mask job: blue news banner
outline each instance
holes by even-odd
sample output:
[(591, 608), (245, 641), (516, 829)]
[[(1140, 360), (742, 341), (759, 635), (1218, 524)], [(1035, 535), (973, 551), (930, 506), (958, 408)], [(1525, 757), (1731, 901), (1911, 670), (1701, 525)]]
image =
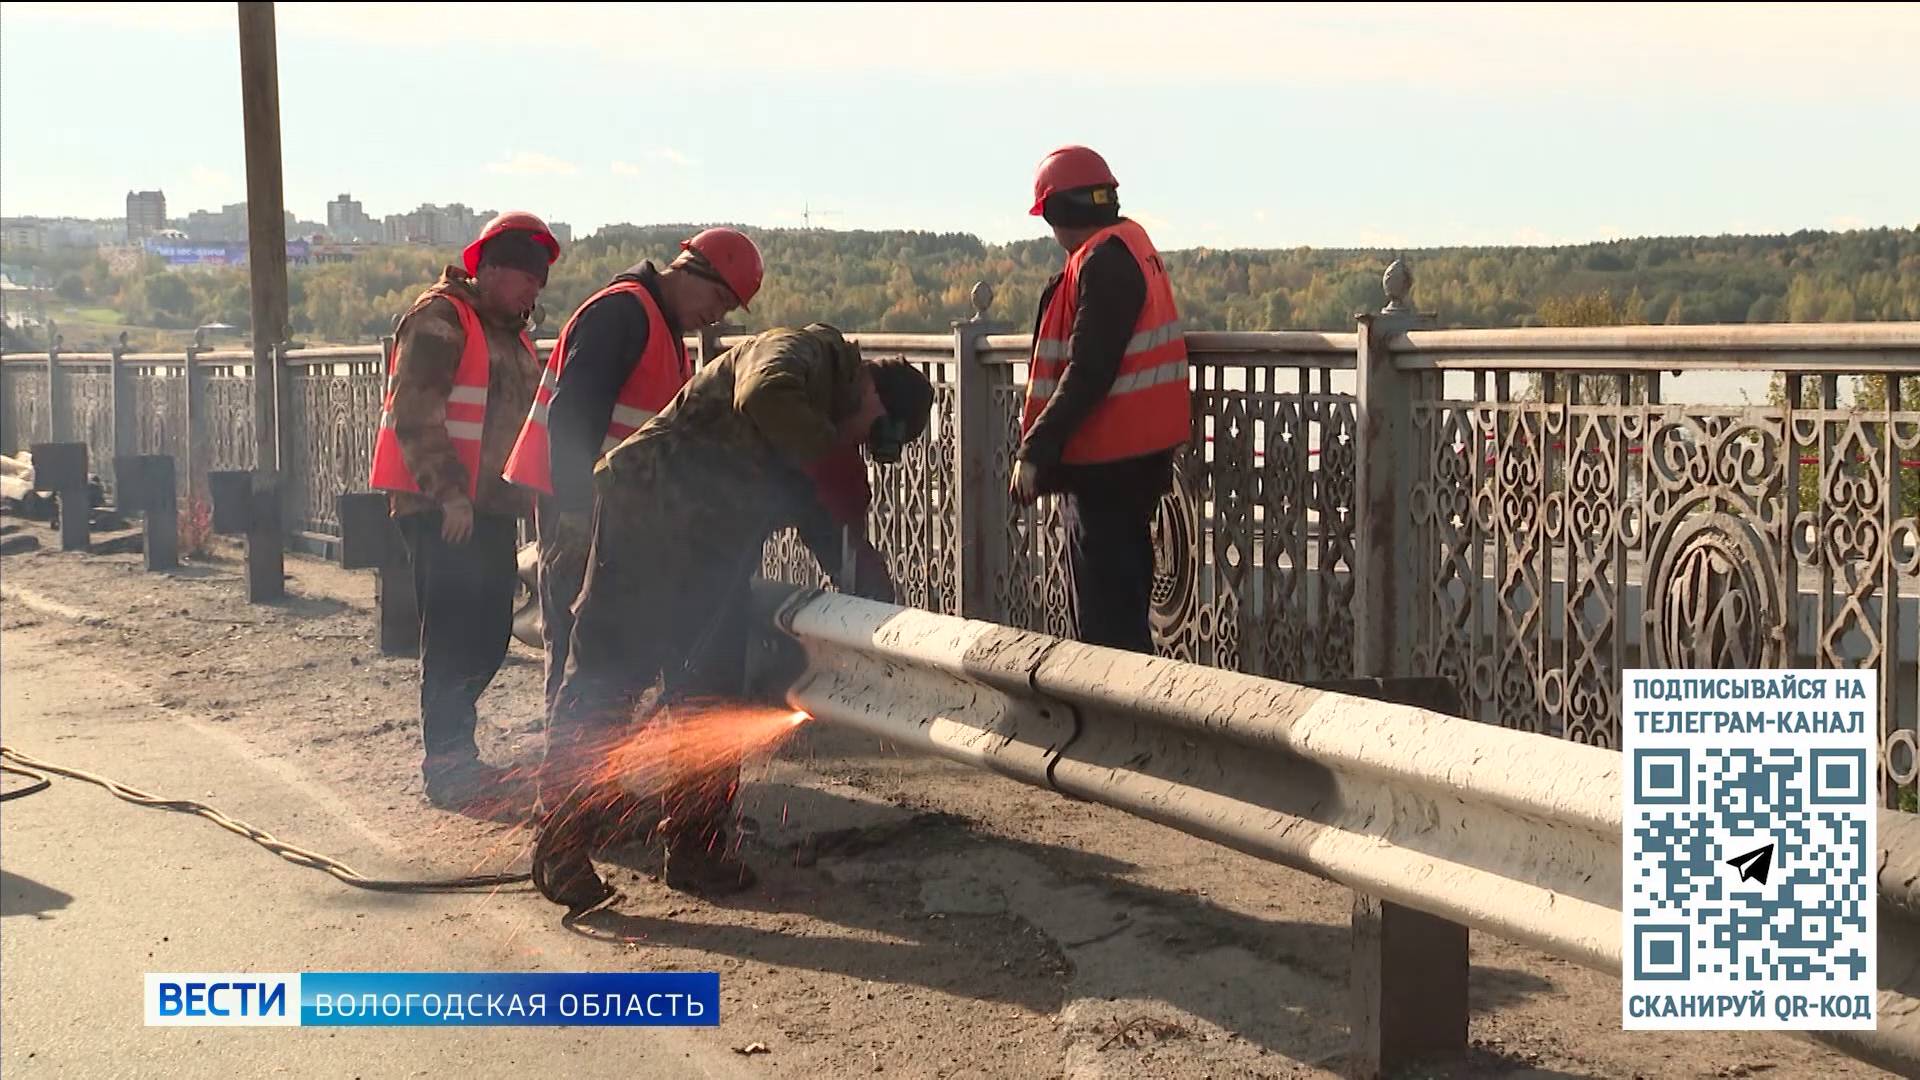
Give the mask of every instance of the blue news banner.
[(715, 1026), (719, 1025), (719, 976), (716, 972), (594, 973), (321, 972), (317, 973), (148, 973), (145, 977), (145, 1023), (151, 1026)]
[(1626, 1029), (1871, 1030), (1877, 1023), (1877, 824), (1881, 802), (1877, 673), (1871, 670), (1774, 670), (1628, 670), (1623, 685), (1622, 1023)]

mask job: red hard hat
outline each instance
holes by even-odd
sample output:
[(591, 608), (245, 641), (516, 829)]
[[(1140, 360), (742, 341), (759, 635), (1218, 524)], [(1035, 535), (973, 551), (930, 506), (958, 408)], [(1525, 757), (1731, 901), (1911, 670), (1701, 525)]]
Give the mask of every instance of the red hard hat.
[(724, 227), (712, 227), (704, 230), (680, 245), (683, 250), (692, 250), (704, 258), (718, 273), (737, 298), (743, 311), (762, 285), (764, 271), (762, 257), (757, 247), (748, 237), (736, 230)]
[(464, 249), (462, 261), (469, 276), (477, 274), (481, 251), (486, 242), (503, 233), (511, 231), (528, 231), (548, 250), (550, 265), (560, 257), (560, 245), (544, 221), (534, 214), (524, 211), (508, 211), (497, 215), (486, 224), (477, 238)]
[(1100, 186), (1118, 187), (1118, 183), (1105, 160), (1092, 149), (1075, 145), (1061, 148), (1048, 155), (1039, 165), (1034, 181), (1034, 201), (1029, 213), (1033, 216), (1041, 216), (1046, 199), (1057, 192)]

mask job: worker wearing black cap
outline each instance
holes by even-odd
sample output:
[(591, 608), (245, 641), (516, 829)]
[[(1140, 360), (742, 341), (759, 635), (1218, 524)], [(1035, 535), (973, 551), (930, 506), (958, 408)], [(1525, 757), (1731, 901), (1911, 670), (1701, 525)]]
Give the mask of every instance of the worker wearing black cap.
[(1117, 181), (1102, 157), (1086, 147), (1068, 146), (1048, 156), (1037, 171), (1031, 214), (1045, 218), (1068, 257), (1065, 268), (1041, 293), (1019, 445), (1010, 484), (1013, 500), (1025, 504), (1044, 494), (1059, 494), (1066, 535), (1066, 568), (1076, 637), (1086, 643), (1149, 653), (1154, 651), (1149, 620), (1154, 560), (1149, 526), (1159, 500), (1171, 485), (1173, 452), (1190, 440), (1189, 377), (1184, 335), (1163, 263), (1143, 228), (1119, 213)]
[(665, 409), (598, 462), (593, 539), (566, 667), (552, 710), (542, 797), (547, 812), (534, 853), (534, 880), (545, 896), (579, 910), (608, 896), (588, 859), (591, 848), (614, 841), (603, 825), (614, 821), (630, 836), (651, 830), (666, 854), (664, 877), (668, 886), (706, 893), (728, 892), (753, 883), (751, 871), (731, 852), (726, 821), (737, 784), (737, 765), (675, 777), (649, 806), (637, 806), (597, 781), (601, 756), (628, 723), (661, 723), (660, 699), (645, 700), (657, 681), (665, 700), (740, 695), (744, 665), (744, 597), (769, 535), (792, 526), (840, 588), (890, 602), (893, 584), (863, 536), (854, 542), (868, 557), (843, 561), (841, 521), (820, 493), (835, 486), (820, 469), (836, 455), (863, 447), (874, 462), (889, 463), (927, 428), (934, 393), (927, 377), (904, 359), (868, 360), (831, 325), (769, 330), (735, 346), (698, 371)]

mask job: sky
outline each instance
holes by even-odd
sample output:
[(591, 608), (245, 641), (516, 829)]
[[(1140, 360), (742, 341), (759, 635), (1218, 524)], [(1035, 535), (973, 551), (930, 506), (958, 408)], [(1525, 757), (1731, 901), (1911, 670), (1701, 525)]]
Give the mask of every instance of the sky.
[[(1034, 165), (1055, 146), (1082, 142), (1103, 152), (1119, 177), (1122, 205), (1166, 247), (1371, 247), (1570, 243), (1643, 235), (1750, 233), (1920, 225), (1920, 5), (1183, 5), (279, 4), (277, 10), (286, 202), (304, 220), (324, 221), (326, 201), (348, 191), (376, 218), (429, 202), (530, 209), (586, 233), (608, 222), (732, 222), (771, 227), (819, 226), (967, 231), (994, 242), (1046, 234), (1027, 213)], [(0, 4), (0, 213), (120, 217), (128, 189), (164, 189), (171, 217), (246, 198), (234, 4)]]

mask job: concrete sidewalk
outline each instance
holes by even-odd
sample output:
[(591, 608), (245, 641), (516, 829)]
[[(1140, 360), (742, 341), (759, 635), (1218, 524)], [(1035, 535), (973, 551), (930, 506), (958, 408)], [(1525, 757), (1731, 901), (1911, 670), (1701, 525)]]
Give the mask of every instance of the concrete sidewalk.
[[(747, 1060), (729, 1051), (721, 1031), (661, 1029), (193, 1029), (143, 1026), (143, 973), (150, 971), (456, 970), (604, 970), (606, 949), (557, 927), (551, 908), (521, 886), (492, 895), (389, 895), (353, 889), (317, 871), (296, 867), (203, 819), (130, 805), (91, 784), (56, 778), (52, 788), (0, 808), (0, 993), (4, 999), (0, 1070), (11, 1076), (493, 1076), (745, 1076)], [(324, 787), (250, 751), (244, 742), (190, 716), (143, 700), (143, 694), (27, 635), (9, 634), (0, 653), (5, 742), (30, 755), (104, 775), (157, 795), (198, 799), (291, 843), (327, 853), (372, 876), (466, 874), (468, 866), (410, 866), (400, 843), (353, 814)], [(21, 777), (7, 776), (7, 790), (26, 786)]]

